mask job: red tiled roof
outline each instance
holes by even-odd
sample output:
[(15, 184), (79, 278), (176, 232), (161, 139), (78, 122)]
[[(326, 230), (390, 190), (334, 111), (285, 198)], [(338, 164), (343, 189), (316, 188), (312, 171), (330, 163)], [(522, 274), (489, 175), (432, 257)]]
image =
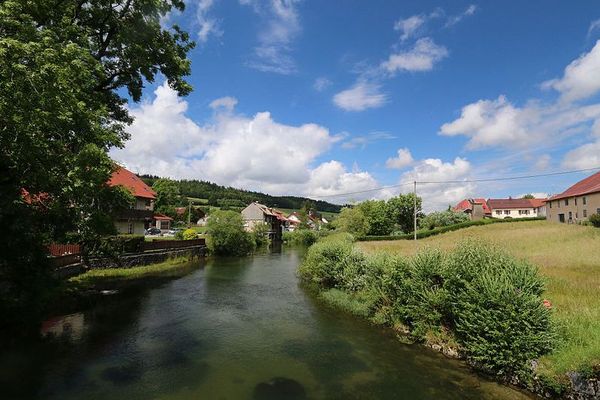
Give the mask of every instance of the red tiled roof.
[(547, 199), (530, 199), (530, 201), (533, 207), (537, 208), (543, 206), (544, 206), (547, 201)]
[(578, 182), (570, 187), (562, 193), (551, 197), (551, 200), (566, 198), (571, 197), (600, 192), (600, 172), (598, 172)]
[(484, 213), (488, 214), (491, 213), (490, 209), (485, 199), (481, 198), (475, 198), (473, 199), (465, 199), (458, 203), (453, 209), (455, 211), (460, 211), (471, 210), (471, 204), (470, 200), (472, 200), (476, 203), (481, 203), (484, 211)]
[(497, 209), (505, 209), (528, 208), (534, 208), (538, 207), (541, 203), (546, 201), (546, 199), (488, 199), (488, 205), (492, 210)]
[(155, 213), (153, 216), (154, 219), (157, 220), (168, 220), (172, 221), (173, 219), (170, 217), (166, 215), (158, 213)]
[(136, 197), (151, 199), (156, 199), (156, 193), (135, 174), (122, 167), (118, 167), (112, 175), (108, 182), (108, 186), (122, 186), (126, 188)]

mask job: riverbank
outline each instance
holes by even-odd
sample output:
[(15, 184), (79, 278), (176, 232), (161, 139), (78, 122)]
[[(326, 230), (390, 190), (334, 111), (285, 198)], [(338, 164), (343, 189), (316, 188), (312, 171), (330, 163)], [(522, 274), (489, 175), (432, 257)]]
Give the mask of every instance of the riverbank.
[[(546, 291), (543, 295), (543, 300), (548, 300), (556, 339), (552, 341), (552, 351), (536, 359), (528, 379), (520, 378), (520, 383), (537, 393), (567, 394), (569, 388), (579, 391), (576, 398), (594, 398), (589, 394), (599, 390), (596, 378), (598, 368), (595, 338), (598, 321), (598, 265), (594, 254), (598, 249), (592, 245), (600, 236), (592, 228), (559, 226), (538, 222), (531, 222), (527, 224), (503, 224), (472, 228), (413, 243), (400, 241), (360, 243), (356, 247), (368, 252), (370, 259), (379, 258), (378, 265), (387, 257), (401, 255), (403, 259), (429, 247), (440, 247), (445, 251), (452, 251), (461, 238), (472, 237), (479, 243), (495, 242), (514, 255), (514, 249), (521, 249), (522, 254), (528, 252), (536, 257), (532, 259), (539, 266), (545, 281)], [(360, 290), (342, 290), (334, 288), (320, 291), (320, 296), (330, 303), (376, 322), (390, 325), (399, 332), (426, 343), (431, 347), (450, 354), (465, 352), (456, 342), (456, 336), (451, 329), (435, 329), (415, 334), (414, 321), (406, 320), (410, 307), (399, 313), (404, 319), (401, 323), (391, 322), (373, 309), (382, 308), (380, 304), (374, 304), (370, 293)], [(431, 314), (431, 307), (444, 314), (443, 298), (429, 295), (436, 294), (435, 290), (421, 297), (423, 311)], [(370, 279), (364, 270), (362, 280)], [(446, 246), (436, 246), (436, 241), (441, 241)], [(570, 259), (572, 268), (563, 262)], [(338, 271), (338, 279), (345, 274)], [(553, 275), (547, 273), (548, 268), (552, 269)], [(568, 231), (555, 231), (564, 228)], [(577, 312), (577, 303), (581, 311)], [(354, 254), (354, 259), (361, 256)], [(545, 259), (545, 264), (538, 262)], [(490, 230), (487, 235), (482, 232)]]

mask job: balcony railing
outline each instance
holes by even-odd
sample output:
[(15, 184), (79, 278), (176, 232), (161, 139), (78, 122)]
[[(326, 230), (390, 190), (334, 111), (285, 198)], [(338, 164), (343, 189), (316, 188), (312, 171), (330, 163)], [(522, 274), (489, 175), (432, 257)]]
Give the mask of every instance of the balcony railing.
[(150, 220), (153, 218), (154, 212), (151, 210), (129, 209), (121, 211), (117, 215), (117, 219), (124, 220)]

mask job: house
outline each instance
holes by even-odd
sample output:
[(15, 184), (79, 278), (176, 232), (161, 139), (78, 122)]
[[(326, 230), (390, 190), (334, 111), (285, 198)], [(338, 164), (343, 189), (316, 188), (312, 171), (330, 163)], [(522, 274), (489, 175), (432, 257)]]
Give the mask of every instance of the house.
[(134, 234), (143, 235), (146, 229), (153, 227), (157, 227), (162, 230), (162, 226), (170, 226), (171, 219), (165, 215), (153, 213), (154, 203), (156, 199), (156, 193), (140, 178), (135, 174), (128, 170), (119, 166), (113, 173), (107, 184), (112, 187), (117, 186), (121, 186), (129, 190), (135, 198), (135, 202), (130, 209), (122, 211), (116, 218), (115, 223), (117, 230), (120, 234)]
[(524, 198), (517, 199), (510, 198), (506, 199), (488, 199), (487, 204), (491, 212), (491, 217), (494, 218), (504, 219), (509, 218), (526, 218), (537, 217), (546, 199), (522, 199)]
[(253, 231), (255, 227), (260, 224), (266, 224), (269, 228), (268, 233), (270, 240), (278, 241), (282, 239), (282, 235), (287, 223), (287, 218), (280, 212), (257, 202), (253, 202), (241, 211), (242, 217), (244, 221), (244, 227), (246, 231)]
[(174, 219), (166, 215), (158, 213), (154, 213), (153, 217), (152, 226), (153, 227), (160, 229), (162, 231), (167, 231), (171, 229), (171, 225)]
[(465, 199), (460, 202), (454, 207), (451, 209), (455, 212), (462, 212), (468, 215), (471, 220), (477, 220), (482, 219), (485, 217), (491, 217), (491, 211), (488, 205), (486, 200), (482, 198), (472, 198), (470, 199)]
[(587, 220), (591, 214), (600, 214), (600, 171), (576, 183), (560, 194), (551, 197), (546, 204), (546, 217), (549, 221), (565, 223), (575, 223)]

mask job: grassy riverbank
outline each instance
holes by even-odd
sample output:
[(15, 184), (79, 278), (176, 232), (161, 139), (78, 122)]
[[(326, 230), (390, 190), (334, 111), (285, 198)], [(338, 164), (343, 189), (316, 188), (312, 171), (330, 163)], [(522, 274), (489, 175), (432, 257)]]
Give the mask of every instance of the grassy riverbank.
[(590, 227), (554, 224), (543, 221), (535, 221), (526, 223), (510, 223), (473, 227), (421, 240), (416, 243), (411, 241), (363, 242), (356, 245), (368, 253), (381, 252), (393, 254), (412, 255), (422, 248), (431, 247), (447, 250), (453, 249), (461, 239), (471, 238), (482, 243), (495, 244), (516, 257), (525, 259), (538, 266), (541, 273), (546, 279), (546, 290), (543, 297), (550, 300), (553, 306), (553, 316), (558, 326), (560, 338), (554, 351), (540, 359), (539, 374), (553, 380), (564, 381), (566, 371), (589, 371), (600, 366), (600, 229)]

